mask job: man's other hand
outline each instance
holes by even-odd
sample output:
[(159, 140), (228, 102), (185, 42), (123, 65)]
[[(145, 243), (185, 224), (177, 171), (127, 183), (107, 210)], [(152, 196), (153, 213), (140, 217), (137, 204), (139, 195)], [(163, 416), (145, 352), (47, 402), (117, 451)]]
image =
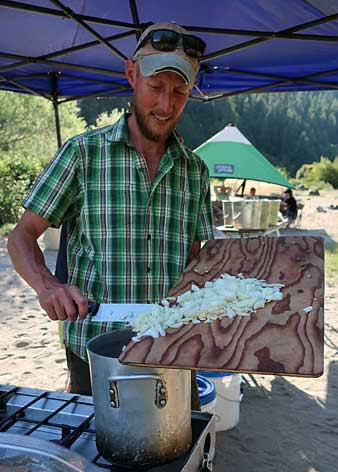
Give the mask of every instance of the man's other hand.
[(47, 313), (51, 320), (64, 320), (75, 321), (79, 318), (84, 319), (88, 313), (88, 297), (81, 294), (80, 289), (73, 285), (60, 284), (59, 286), (43, 290), (38, 296), (40, 305)]

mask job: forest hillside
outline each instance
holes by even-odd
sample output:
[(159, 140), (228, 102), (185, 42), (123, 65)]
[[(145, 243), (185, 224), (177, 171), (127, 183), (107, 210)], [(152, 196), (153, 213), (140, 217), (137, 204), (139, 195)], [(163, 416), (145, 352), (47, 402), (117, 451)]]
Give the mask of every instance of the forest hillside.
[[(308, 92), (257, 94), (243, 95), (217, 100), (207, 103), (189, 101), (177, 129), (184, 138), (187, 145), (193, 149), (208, 139), (232, 121), (248, 139), (276, 166), (285, 168), (292, 177), (302, 165), (319, 161), (321, 156), (327, 156), (332, 162), (338, 154), (338, 91)], [(110, 112), (115, 108), (126, 108), (130, 99), (120, 98), (95, 99), (83, 99), (78, 102), (81, 112), (88, 125), (95, 125), (98, 116), (104, 112)]]

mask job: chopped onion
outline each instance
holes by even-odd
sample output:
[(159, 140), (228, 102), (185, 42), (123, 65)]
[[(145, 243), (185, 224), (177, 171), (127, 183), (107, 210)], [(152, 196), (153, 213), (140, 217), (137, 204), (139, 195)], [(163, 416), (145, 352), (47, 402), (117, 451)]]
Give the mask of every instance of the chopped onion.
[[(193, 284), (191, 290), (179, 295), (176, 299), (171, 297), (156, 304), (151, 305), (151, 310), (137, 315), (133, 314), (130, 318), (126, 318), (128, 325), (138, 334), (132, 339), (137, 342), (144, 336), (151, 336), (155, 338), (166, 335), (166, 328), (179, 328), (189, 323), (196, 324), (203, 322), (209, 323), (225, 317), (248, 316), (271, 301), (277, 301), (282, 299), (284, 294), (279, 290), (285, 286), (277, 283), (269, 284), (265, 281), (252, 278), (244, 278), (242, 274), (237, 277), (225, 273), (218, 278), (206, 283), (204, 287), (200, 288)], [(313, 307), (306, 307), (304, 311), (311, 311)], [(175, 301), (175, 305), (171, 306), (168, 300)]]

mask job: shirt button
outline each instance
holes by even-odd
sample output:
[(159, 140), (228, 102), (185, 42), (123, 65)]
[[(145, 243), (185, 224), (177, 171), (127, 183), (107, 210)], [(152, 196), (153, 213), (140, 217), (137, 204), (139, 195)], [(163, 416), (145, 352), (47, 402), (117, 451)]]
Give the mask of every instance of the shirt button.
[(151, 267), (149, 266), (147, 266), (147, 272), (150, 273), (151, 271)]
[(151, 234), (148, 234), (147, 237), (148, 240), (152, 239), (151, 238)]

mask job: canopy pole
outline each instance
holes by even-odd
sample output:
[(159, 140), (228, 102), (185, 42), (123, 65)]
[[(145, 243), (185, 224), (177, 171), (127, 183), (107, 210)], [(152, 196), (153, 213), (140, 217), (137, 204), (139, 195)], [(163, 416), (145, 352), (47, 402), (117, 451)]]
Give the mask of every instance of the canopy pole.
[(246, 180), (245, 178), (239, 187), (238, 187), (236, 191), (236, 196), (241, 188), (242, 189), (241, 194), (241, 196), (244, 196), (244, 193), (246, 184)]
[(59, 113), (58, 106), (59, 105), (57, 101), (58, 100), (53, 100), (53, 105), (55, 117), (56, 130), (57, 142), (58, 148), (60, 148), (62, 144), (61, 132), (60, 125)]
[(58, 106), (59, 108), (58, 95), (58, 89), (57, 84), (58, 80), (58, 76), (56, 73), (52, 73), (51, 76), (53, 103), (53, 105), (55, 118), (56, 130), (57, 144), (59, 149), (60, 148), (62, 144), (61, 131), (60, 122), (59, 111)]
[(242, 187), (242, 192), (241, 196), (244, 196), (244, 194), (246, 183), (246, 179), (244, 179)]

